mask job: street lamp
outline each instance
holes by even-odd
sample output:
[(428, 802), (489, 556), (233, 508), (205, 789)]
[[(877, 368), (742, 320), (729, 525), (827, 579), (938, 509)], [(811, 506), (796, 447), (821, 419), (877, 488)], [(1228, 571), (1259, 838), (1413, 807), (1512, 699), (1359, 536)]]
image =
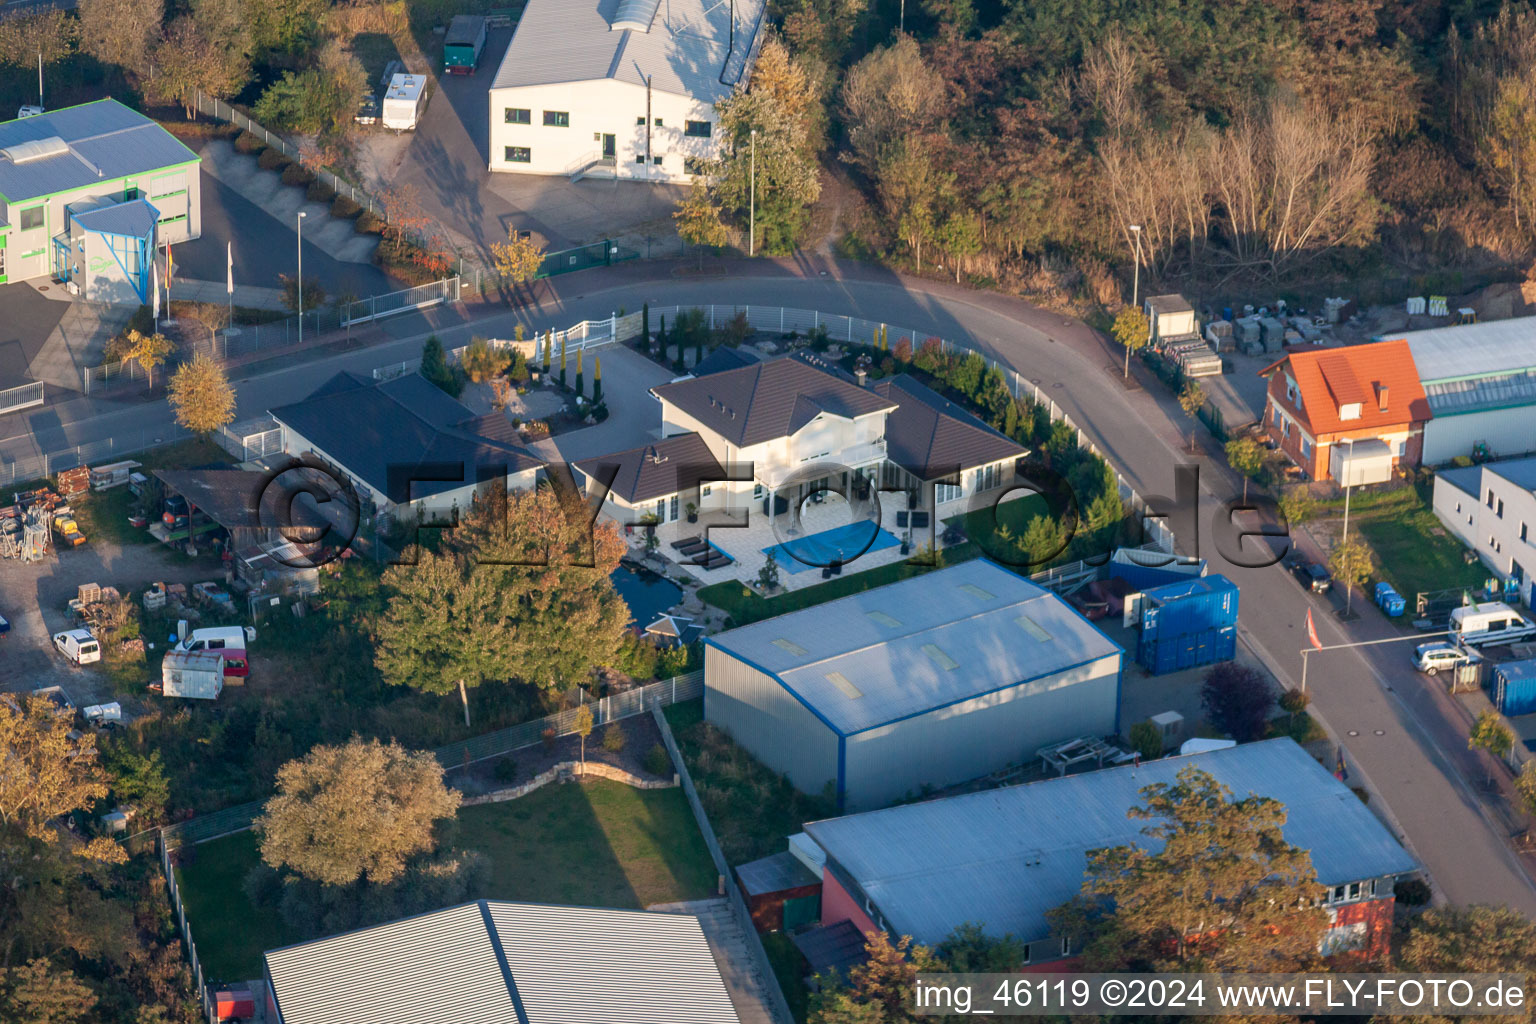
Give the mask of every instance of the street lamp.
[[(1354, 438), (1347, 438), (1343, 440), (1349, 445), (1349, 452), (1348, 461), (1340, 463), (1345, 475), (1345, 491), (1346, 499), (1340, 547), (1344, 548), (1348, 540), (1348, 534), (1351, 488), (1349, 482), (1352, 475), (1352, 457)], [(1344, 617), (1347, 621), (1351, 612), (1353, 584), (1351, 579), (1345, 579), (1346, 605)], [(1353, 569), (1352, 564), (1346, 560), (1345, 565), (1346, 569)]]
[(751, 131), (750, 193), (749, 204), (749, 256), (755, 255), (755, 143), (757, 131), (754, 127)]
[(298, 251), (297, 256), (298, 265), (297, 286), (298, 334), (298, 341), (302, 346), (303, 336), (303, 302), (302, 279), (302, 223), (307, 213), (301, 210), (297, 215)]
[[(1133, 273), (1133, 308), (1139, 308), (1139, 268), (1141, 260), (1140, 236), (1141, 230), (1141, 225), (1129, 225), (1130, 229), (1133, 233), (1135, 266)], [(1125, 345), (1123, 377), (1128, 379), (1130, 344)]]

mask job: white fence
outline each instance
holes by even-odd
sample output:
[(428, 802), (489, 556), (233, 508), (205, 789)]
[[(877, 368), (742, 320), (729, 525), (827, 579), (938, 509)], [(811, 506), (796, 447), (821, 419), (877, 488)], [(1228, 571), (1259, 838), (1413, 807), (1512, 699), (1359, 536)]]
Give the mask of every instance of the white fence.
[(220, 446), (241, 461), (248, 461), (279, 453), (281, 449), (281, 430), (270, 417), (261, 417), (220, 428), (216, 439)]
[(458, 301), (461, 293), (460, 277), (454, 277), (345, 304), (339, 311), (340, 325), (344, 327), (370, 322), (400, 313)]
[(41, 381), (5, 390), (0, 391), (0, 415), (19, 411), (29, 408), (42, 405), (44, 401), (44, 385)]

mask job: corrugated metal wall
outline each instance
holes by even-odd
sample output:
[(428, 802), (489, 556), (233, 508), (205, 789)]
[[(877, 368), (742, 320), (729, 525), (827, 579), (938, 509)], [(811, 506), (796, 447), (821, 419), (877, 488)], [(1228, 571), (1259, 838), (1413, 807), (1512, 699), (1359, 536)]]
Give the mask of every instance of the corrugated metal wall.
[(734, 740), (774, 770), (786, 774), (800, 791), (818, 795), (829, 782), (835, 783), (838, 772), (838, 736), (808, 710), (775, 679), (715, 647), (705, 645), (705, 718), (730, 734)]
[(1493, 702), (1503, 714), (1510, 716), (1526, 714), (1536, 710), (1536, 661), (1505, 662), (1493, 667), (1491, 685)]
[(1523, 454), (1531, 450), (1536, 439), (1536, 405), (1433, 418), (1425, 424), (1423, 437), (1422, 464), (1428, 466), (1441, 465), (1460, 455), (1471, 456), (1474, 444), (1484, 441), (1497, 457), (1508, 457)]
[(1119, 655), (1111, 655), (1079, 668), (851, 736), (847, 739), (845, 811), (883, 807), (909, 794), (918, 794), (924, 785), (938, 787), (969, 780), (1018, 762), (1032, 760), (1038, 747), (1079, 736), (1106, 736), (1116, 732)]

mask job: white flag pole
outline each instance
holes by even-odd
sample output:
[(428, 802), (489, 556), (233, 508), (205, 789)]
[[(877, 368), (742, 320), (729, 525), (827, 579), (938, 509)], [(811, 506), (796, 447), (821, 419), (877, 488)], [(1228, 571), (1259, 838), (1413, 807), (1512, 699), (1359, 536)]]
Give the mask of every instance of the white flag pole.
[(226, 328), (233, 328), (233, 320), (232, 309), (234, 289), (233, 275), (232, 242), (227, 242), (227, 281), (226, 288), (228, 296), (229, 312), (229, 321)]
[(158, 262), (153, 263), (153, 277), (152, 286), (153, 290), (152, 311), (154, 322), (154, 331), (158, 334), (159, 323), (160, 301), (160, 297), (158, 273)]

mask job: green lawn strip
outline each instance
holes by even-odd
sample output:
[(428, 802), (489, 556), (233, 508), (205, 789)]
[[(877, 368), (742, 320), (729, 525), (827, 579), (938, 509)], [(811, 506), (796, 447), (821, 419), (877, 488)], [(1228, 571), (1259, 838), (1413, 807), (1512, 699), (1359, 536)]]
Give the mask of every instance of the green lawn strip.
[(1480, 562), (1468, 564), (1463, 560), (1464, 544), (1447, 533), (1437, 536), (1433, 531), (1444, 527), (1433, 513), (1425, 508), (1402, 515), (1394, 516), (1370, 516), (1359, 522), (1360, 533), (1375, 552), (1381, 567), (1381, 573), (1407, 600), (1411, 612), (1416, 593), (1461, 587), (1478, 588), (1491, 572)]
[(190, 862), (176, 869), (177, 880), (197, 951), (209, 981), (242, 981), (261, 977), (263, 952), (301, 940), (306, 937), (289, 928), (275, 911), (255, 909), (246, 896), (242, 885), (247, 874), (260, 863), (256, 833), (247, 831), (197, 845), (193, 849)]
[(809, 967), (803, 956), (788, 936), (781, 932), (774, 932), (761, 937), (770, 964), (779, 982), (792, 1015), (797, 1024), (805, 1024), (809, 1009), (809, 993), (804, 980)]
[[(158, 543), (145, 528), (131, 527), (127, 520), (137, 501), (125, 484), (106, 491), (89, 493), (71, 502), (74, 517), (89, 543), (100, 540), (122, 545)], [(142, 464), (141, 472), (148, 476), (156, 469), (168, 469), (228, 463), (232, 457), (214, 442), (201, 439), (191, 439), (131, 456)], [(119, 460), (103, 459), (97, 465)]]
[[(490, 885), (475, 898), (623, 908), (712, 897), (716, 890), (716, 872), (681, 789), (640, 790), (609, 780), (588, 780), (576, 785), (549, 784), (518, 800), (461, 808), (453, 828), (453, 846), (482, 852), (491, 862)], [(242, 882), (259, 861), (256, 834), (248, 831), (198, 845), (192, 860), (176, 873), (198, 951), (209, 978), (233, 981), (261, 977), (262, 953), (278, 946), (320, 937), (300, 934), (286, 926), (276, 911), (251, 905)]]
[[(815, 586), (784, 593), (765, 599), (738, 582), (732, 581), (709, 585), (699, 591), (700, 599), (726, 612), (738, 626), (808, 607), (891, 583), (930, 571), (930, 567), (914, 565), (910, 561), (893, 563), (858, 573), (841, 575)], [(979, 554), (973, 545), (968, 544), (942, 551), (945, 562), (951, 565)]]

